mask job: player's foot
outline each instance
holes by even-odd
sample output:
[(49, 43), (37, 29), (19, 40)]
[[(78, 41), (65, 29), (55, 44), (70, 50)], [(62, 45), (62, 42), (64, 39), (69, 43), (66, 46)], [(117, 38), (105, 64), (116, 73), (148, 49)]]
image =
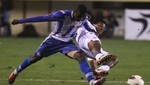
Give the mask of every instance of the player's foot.
[(111, 57), (110, 55), (104, 55), (106, 56), (101, 56), (97, 62), (98, 65), (101, 65), (106, 62), (110, 61)]
[(10, 75), (8, 81), (9, 84), (13, 84), (15, 80), (18, 75), (17, 71), (15, 69)]
[(100, 57), (100, 58), (97, 62), (98, 65), (108, 65), (112, 68), (114, 66), (118, 63), (118, 58), (114, 55), (107, 55)]
[(106, 78), (102, 78), (97, 80), (92, 81), (91, 85), (103, 85), (106, 80)]
[(95, 72), (94, 72), (96, 76), (104, 77), (108, 75), (109, 73), (109, 72), (102, 69), (95, 69)]
[(113, 55), (109, 55), (112, 56), (110, 60), (110, 61), (107, 62), (107, 65), (111, 66), (109, 67), (111, 68), (115, 66), (119, 61), (117, 57), (118, 56)]

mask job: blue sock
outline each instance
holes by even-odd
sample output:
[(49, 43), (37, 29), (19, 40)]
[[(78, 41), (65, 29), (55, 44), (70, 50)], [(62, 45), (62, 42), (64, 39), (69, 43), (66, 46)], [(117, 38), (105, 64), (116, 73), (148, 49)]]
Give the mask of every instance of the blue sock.
[(16, 68), (18, 73), (19, 73), (26, 68), (31, 64), (30, 59), (30, 57), (28, 57), (28, 58), (24, 60), (24, 62), (20, 65), (18, 65), (20, 66)]
[(86, 60), (85, 59), (79, 62), (81, 71), (83, 72), (88, 81), (89, 82), (94, 79), (93, 71), (92, 70), (89, 66)]

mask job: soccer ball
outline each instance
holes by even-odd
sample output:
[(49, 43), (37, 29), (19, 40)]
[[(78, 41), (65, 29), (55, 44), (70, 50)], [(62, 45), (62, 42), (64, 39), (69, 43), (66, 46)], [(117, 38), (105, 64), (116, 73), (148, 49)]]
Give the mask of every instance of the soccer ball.
[(132, 85), (144, 85), (144, 81), (141, 76), (137, 75), (133, 75), (127, 80), (127, 84)]

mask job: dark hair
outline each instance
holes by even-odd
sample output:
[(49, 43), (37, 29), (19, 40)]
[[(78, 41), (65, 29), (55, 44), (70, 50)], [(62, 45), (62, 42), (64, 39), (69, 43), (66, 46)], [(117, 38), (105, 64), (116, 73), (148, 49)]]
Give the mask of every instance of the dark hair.
[(93, 24), (97, 24), (97, 23), (101, 22), (105, 24), (107, 23), (105, 21), (101, 19), (96, 19), (96, 17), (93, 21)]
[(81, 4), (80, 3), (77, 7), (76, 11), (79, 11), (82, 15), (83, 13), (83, 15), (87, 13), (87, 9), (85, 5)]

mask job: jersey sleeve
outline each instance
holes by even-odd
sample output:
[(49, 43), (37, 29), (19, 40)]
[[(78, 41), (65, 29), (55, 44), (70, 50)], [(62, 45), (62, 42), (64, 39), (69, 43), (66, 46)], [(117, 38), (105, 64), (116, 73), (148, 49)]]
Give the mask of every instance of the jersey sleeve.
[(92, 31), (96, 32), (96, 28), (89, 22), (91, 21), (86, 20), (83, 24), (84, 28), (89, 31)]
[(65, 12), (63, 11), (58, 11), (54, 12), (48, 15), (42, 16), (33, 17), (29, 18), (20, 19), (19, 21), (20, 23), (33, 22), (38, 22), (51, 21), (62, 21), (64, 17)]

